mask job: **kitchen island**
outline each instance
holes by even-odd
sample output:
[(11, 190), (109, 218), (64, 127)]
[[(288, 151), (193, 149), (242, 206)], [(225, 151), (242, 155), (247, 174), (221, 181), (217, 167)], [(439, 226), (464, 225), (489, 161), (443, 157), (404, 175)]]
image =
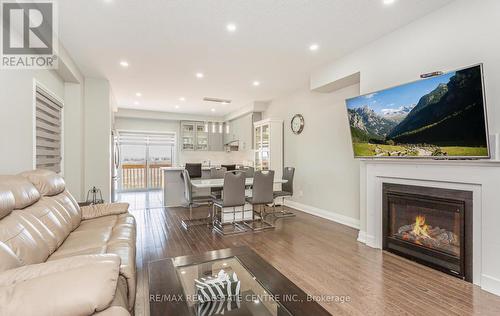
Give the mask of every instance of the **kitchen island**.
[[(185, 205), (186, 201), (184, 197), (184, 184), (183, 180), (181, 176), (184, 167), (165, 167), (161, 169), (163, 176), (163, 183), (164, 205), (167, 207), (176, 207)], [(210, 189), (199, 189), (193, 188), (193, 195), (210, 195)], [(202, 168), (202, 178), (206, 179), (210, 178), (210, 166), (206, 166)]]

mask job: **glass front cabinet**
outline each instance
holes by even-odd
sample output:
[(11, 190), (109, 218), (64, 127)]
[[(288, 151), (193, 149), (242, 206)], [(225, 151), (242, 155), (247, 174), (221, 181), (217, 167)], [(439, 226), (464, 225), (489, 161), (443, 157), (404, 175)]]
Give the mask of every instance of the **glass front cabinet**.
[(220, 151), (224, 150), (222, 142), (224, 122), (200, 122), (183, 121), (181, 124), (181, 149), (184, 151)]
[(196, 136), (196, 123), (194, 122), (182, 122), (181, 125), (182, 150), (195, 150)]
[(283, 161), (283, 121), (279, 120), (266, 119), (266, 120), (259, 121), (254, 123), (254, 150), (255, 170), (274, 170), (275, 174), (275, 178), (279, 179), (282, 177)]

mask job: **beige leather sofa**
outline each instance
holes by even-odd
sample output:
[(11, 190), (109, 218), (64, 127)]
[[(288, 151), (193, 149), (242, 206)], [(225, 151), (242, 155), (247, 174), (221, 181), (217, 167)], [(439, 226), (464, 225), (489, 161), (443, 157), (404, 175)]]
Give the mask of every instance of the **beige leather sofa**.
[(50, 171), (36, 170), (13, 176), (0, 176), (0, 315), (129, 315), (133, 310), (136, 287), (135, 252), (136, 238), (136, 226), (134, 217), (128, 213), (128, 203), (105, 204), (80, 208), (75, 200), (65, 188), (64, 180), (58, 175)]

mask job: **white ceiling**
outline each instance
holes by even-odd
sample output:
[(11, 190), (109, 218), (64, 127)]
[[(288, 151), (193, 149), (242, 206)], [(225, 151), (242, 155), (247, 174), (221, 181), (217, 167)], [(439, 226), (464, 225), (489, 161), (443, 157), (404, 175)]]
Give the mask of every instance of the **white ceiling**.
[[(269, 100), (290, 92), (307, 83), (312, 69), (336, 59), (452, 1), (448, 0), (398, 0), (391, 6), (384, 5), (382, 0), (135, 0), (59, 0), (60, 38), (62, 43), (86, 76), (107, 78), (110, 82), (119, 107), (186, 113), (224, 115), (256, 100)], [(203, 102), (202, 97), (232, 99), (233, 103), (226, 105)], [(228, 22), (237, 24), (237, 31), (231, 35), (225, 30)], [(316, 52), (310, 52), (308, 46), (317, 42), (321, 48)], [(118, 64), (124, 59), (131, 65), (125, 69)], [(195, 77), (196, 72), (204, 72), (205, 78), (200, 80)], [(258, 88), (252, 85), (254, 79), (262, 82)], [(136, 92), (141, 92), (143, 97), (135, 97)], [(180, 97), (186, 97), (186, 102), (178, 101)]]

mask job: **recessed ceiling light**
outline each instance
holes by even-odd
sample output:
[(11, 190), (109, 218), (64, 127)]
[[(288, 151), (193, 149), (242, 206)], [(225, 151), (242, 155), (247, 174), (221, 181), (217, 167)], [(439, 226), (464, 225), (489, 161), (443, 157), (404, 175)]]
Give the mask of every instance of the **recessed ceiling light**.
[(179, 101), (183, 102), (187, 100), (183, 97), (181, 97), (180, 96)]
[(253, 83), (253, 86), (260, 86), (260, 82), (258, 81), (253, 81), (252, 85)]
[(237, 26), (233, 23), (228, 23), (226, 26), (227, 31), (231, 33), (233, 33), (237, 30)]
[(181, 107), (179, 105), (175, 105), (175, 109), (179, 109)]
[(215, 112), (215, 109), (213, 108), (212, 107), (211, 112)]
[(138, 92), (136, 94), (137, 97), (141, 97), (142, 95), (142, 93)]
[(123, 68), (129, 67), (129, 63), (127, 61), (123, 60), (118, 63), (123, 67), (125, 67)]
[(140, 103), (136, 101), (135, 100), (134, 105), (139, 105)]
[(199, 80), (200, 79), (204, 78), (204, 74), (200, 72), (198, 72), (197, 74), (196, 72), (196, 76)]
[(317, 44), (312, 44), (309, 46), (309, 50), (312, 51), (317, 51), (319, 49), (319, 45)]
[(383, 0), (383, 2), (385, 5), (389, 5), (395, 3), (395, 0)]

